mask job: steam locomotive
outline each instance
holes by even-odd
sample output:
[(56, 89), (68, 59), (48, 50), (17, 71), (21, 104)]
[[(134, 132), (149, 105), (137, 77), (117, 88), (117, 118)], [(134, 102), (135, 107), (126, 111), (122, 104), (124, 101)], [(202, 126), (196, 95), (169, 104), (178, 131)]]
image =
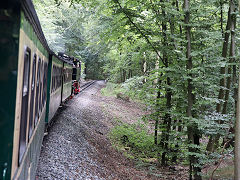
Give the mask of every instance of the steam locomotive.
[(61, 103), (65, 101), (70, 96), (79, 91), (79, 85), (81, 70), (81, 63), (78, 59), (68, 56), (63, 53), (55, 54), (49, 47), (42, 31), (38, 18), (31, 0), (9, 0), (0, 2), (0, 50), (1, 54), (0, 69), (0, 179), (18, 179), (22, 180), (35, 179), (35, 174), (46, 124), (50, 123)]

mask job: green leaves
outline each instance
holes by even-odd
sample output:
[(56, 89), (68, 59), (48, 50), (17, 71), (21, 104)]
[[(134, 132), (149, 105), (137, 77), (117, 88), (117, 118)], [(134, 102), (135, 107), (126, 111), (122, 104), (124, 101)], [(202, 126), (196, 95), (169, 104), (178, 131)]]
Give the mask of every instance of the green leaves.
[[(219, 84), (220, 79), (225, 79), (229, 78), (233, 80), (236, 75), (220, 73), (220, 67), (238, 69), (236, 62), (229, 62), (229, 59), (239, 58), (238, 49), (233, 57), (222, 58), (222, 53), (224, 28), (227, 23), (227, 12), (229, 7), (228, 3), (216, 0), (210, 1), (203, 0), (191, 1), (189, 22), (185, 25), (184, 21), (185, 13), (183, 7), (183, 1), (133, 0), (65, 0), (55, 2), (46, 0), (40, 1), (35, 0), (44, 31), (51, 47), (56, 51), (62, 51), (80, 57), (86, 64), (88, 78), (99, 79), (106, 79), (115, 83), (122, 83), (120, 90), (134, 99), (136, 98), (144, 102), (152, 113), (144, 119), (157, 121), (158, 129), (158, 144), (160, 140), (167, 145), (156, 150), (161, 153), (173, 150), (178, 146), (185, 150), (174, 153), (169, 158), (174, 156), (185, 157), (189, 155), (198, 157), (200, 162), (208, 159), (202, 155), (209, 135), (219, 134), (223, 136), (227, 134), (234, 121), (234, 110), (236, 82), (229, 88)], [(150, 137), (142, 132), (136, 132), (133, 127), (118, 127), (118, 130), (128, 134), (131, 141), (135, 143), (137, 148), (143, 148), (142, 144), (147, 145)], [(192, 144), (188, 145), (187, 138), (188, 133), (187, 128), (192, 124), (204, 140), (199, 146)], [(216, 104), (224, 104), (225, 100), (218, 97), (219, 89), (228, 90), (230, 95), (226, 114), (216, 113)], [(192, 68), (185, 68), (189, 58), (186, 58), (187, 46), (185, 26), (191, 28), (191, 54)], [(194, 99), (192, 109), (193, 117), (187, 117), (186, 110), (188, 106), (189, 84), (193, 87), (191, 92)], [(139, 142), (134, 133), (147, 138), (147, 142)], [(235, 30), (237, 47), (240, 45), (238, 29)], [(188, 148), (198, 149), (200, 151), (187, 153)], [(219, 125), (219, 121), (224, 122)]]
[(151, 150), (155, 149), (155, 148), (153, 140), (153, 137), (147, 133), (146, 127), (142, 124), (139, 123), (130, 125), (129, 124), (121, 123), (121, 124), (114, 127), (110, 133), (110, 137), (112, 140), (114, 144), (118, 144), (118, 146), (130, 147), (128, 148), (139, 157), (143, 158), (150, 157), (155, 157), (157, 153)]

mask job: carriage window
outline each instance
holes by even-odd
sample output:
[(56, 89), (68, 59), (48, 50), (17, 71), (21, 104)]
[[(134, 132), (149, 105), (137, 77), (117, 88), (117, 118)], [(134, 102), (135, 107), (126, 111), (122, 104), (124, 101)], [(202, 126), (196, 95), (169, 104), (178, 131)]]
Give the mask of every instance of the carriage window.
[(48, 82), (47, 84), (48, 78), (48, 63), (46, 63), (46, 74), (45, 85), (46, 83), (45, 88), (45, 103), (47, 99), (47, 86)]
[(66, 78), (65, 76), (65, 82), (68, 82), (68, 69), (66, 69), (65, 74)]
[(46, 69), (46, 61), (44, 64), (44, 72), (43, 85), (43, 99), (42, 104), (44, 105), (45, 101), (45, 97), (46, 99), (45, 94), (46, 80), (46, 72), (47, 74)]
[(73, 68), (72, 78), (73, 80), (77, 80), (77, 68)]
[(52, 74), (51, 87), (51, 92), (55, 91), (54, 90), (54, 66), (53, 64), (52, 70)]
[(61, 83), (63, 79), (62, 80), (63, 76), (63, 72), (61, 71), (63, 71), (61, 67), (59, 69), (59, 75), (60, 85), (58, 86), (61, 86)]
[(71, 68), (70, 70), (69, 68), (69, 82), (71, 82), (72, 78), (72, 73), (73, 73)]
[(43, 62), (41, 68), (40, 72), (41, 76), (40, 74), (40, 85), (39, 100), (39, 117), (42, 111), (42, 99), (43, 85), (43, 78), (44, 72), (43, 67), (44, 69), (44, 65)]
[(66, 72), (66, 82), (70, 82), (72, 79), (72, 69), (67, 69)]
[(55, 70), (55, 91), (57, 89), (58, 83), (58, 67), (56, 67)]
[(38, 121), (38, 113), (39, 115), (38, 111), (39, 107), (38, 109), (39, 94), (40, 80), (40, 70), (41, 64), (41, 60), (39, 57), (38, 62), (37, 76), (36, 85), (36, 91), (35, 106), (35, 127)]
[(61, 68), (59, 68), (59, 83), (58, 87), (61, 87)]
[(66, 81), (66, 69), (63, 69), (63, 83), (67, 82)]
[(58, 66), (58, 78), (57, 76), (58, 80), (58, 83), (57, 88), (61, 87), (60, 86), (60, 68)]
[(53, 90), (53, 73), (51, 71), (51, 94)]
[(44, 69), (43, 73), (44, 71), (43, 82), (43, 93), (42, 104), (44, 107), (45, 100), (46, 102), (46, 97), (47, 83), (47, 64), (45, 61), (44, 65)]
[(55, 87), (56, 81), (55, 76), (56, 78), (56, 67), (54, 65), (53, 72), (53, 91), (55, 91)]
[(61, 72), (60, 71), (60, 67), (57, 67), (57, 73), (56, 77), (57, 83), (56, 88), (58, 89), (60, 85), (59, 85), (61, 80), (60, 79)]
[(68, 80), (68, 69), (66, 69), (65, 72), (65, 82), (69, 81)]
[(24, 153), (26, 149), (26, 136), (28, 113), (28, 109), (29, 83), (30, 64), (31, 50), (28, 48), (26, 48), (24, 55), (23, 75), (22, 94), (21, 114), (20, 127), (19, 147), (19, 151), (18, 162), (20, 164), (22, 160)]
[(53, 85), (54, 92), (56, 89), (56, 66), (54, 66), (54, 76), (53, 77), (54, 81), (53, 79), (54, 83), (54, 87)]
[(57, 66), (56, 70), (55, 83), (55, 89), (59, 88), (58, 87), (58, 82), (59, 84), (58, 80), (59, 72), (58, 70), (59, 68)]
[(44, 86), (45, 82), (44, 84), (45, 74), (45, 61), (42, 65), (42, 97), (41, 101), (42, 99), (41, 104), (41, 111), (43, 109), (44, 103), (43, 104), (44, 98)]
[(56, 82), (56, 89), (58, 89), (59, 85), (59, 67), (57, 67), (57, 71), (56, 80), (57, 84)]
[(28, 138), (30, 139), (33, 131), (33, 122), (34, 116), (33, 112), (34, 102), (35, 97), (34, 99), (35, 91), (35, 85), (36, 69), (36, 53), (33, 58), (32, 67), (32, 79), (31, 84), (30, 88), (31, 86), (31, 91), (30, 106), (29, 122), (29, 134)]
[(63, 83), (67, 82), (66, 81), (66, 69), (63, 69)]
[(58, 87), (58, 67), (56, 67), (55, 81), (55, 91)]

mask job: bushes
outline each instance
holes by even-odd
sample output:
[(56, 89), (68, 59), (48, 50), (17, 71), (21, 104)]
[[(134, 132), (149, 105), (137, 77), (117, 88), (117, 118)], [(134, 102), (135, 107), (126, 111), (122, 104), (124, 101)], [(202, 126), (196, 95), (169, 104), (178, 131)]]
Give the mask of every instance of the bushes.
[(105, 96), (117, 96), (115, 95), (119, 93), (123, 90), (121, 89), (119, 84), (115, 84), (110, 82), (108, 82), (105, 88), (101, 89), (101, 93)]
[(133, 153), (140, 158), (148, 158), (155, 157), (158, 155), (153, 150), (156, 148), (154, 144), (154, 140), (153, 136), (147, 133), (147, 130), (144, 124), (139, 123), (135, 124), (130, 124), (122, 123), (114, 127), (110, 133), (110, 138), (115, 146), (120, 147), (125, 147), (125, 149), (129, 150)]
[(101, 90), (102, 94), (106, 96), (116, 96), (116, 98), (118, 94), (121, 94), (126, 97), (130, 97), (132, 99), (142, 99), (145, 97), (142, 97), (143, 80), (144, 78), (143, 76), (139, 77), (136, 76), (127, 80), (122, 84), (117, 84), (110, 82), (108, 82), (106, 87)]

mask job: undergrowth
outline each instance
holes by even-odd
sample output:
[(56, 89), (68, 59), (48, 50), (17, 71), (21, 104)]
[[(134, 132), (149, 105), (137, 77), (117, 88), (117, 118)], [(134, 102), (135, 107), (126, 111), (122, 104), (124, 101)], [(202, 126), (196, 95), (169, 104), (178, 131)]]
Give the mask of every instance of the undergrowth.
[(154, 139), (152, 135), (147, 133), (147, 130), (144, 124), (139, 122), (139, 123), (134, 124), (120, 123), (113, 128), (110, 133), (109, 136), (115, 147), (116, 145), (118, 149), (124, 149), (124, 150), (129, 152), (130, 153), (136, 158), (144, 159), (149, 158), (156, 158), (157, 154), (155, 150)]
[(101, 91), (102, 95), (107, 96), (115, 96), (115, 97), (120, 93), (125, 95), (126, 96), (130, 97), (131, 99), (138, 100), (138, 101), (142, 99), (143, 99), (142, 94), (141, 96), (143, 85), (142, 83), (143, 77), (134, 77), (129, 79), (125, 82), (121, 84), (117, 84), (110, 82), (108, 82), (105, 88), (101, 89)]
[(113, 128), (109, 134), (109, 138), (110, 138), (112, 143), (115, 148), (123, 153), (127, 158), (132, 159), (135, 161), (136, 168), (141, 169), (145, 169), (149, 175), (151, 175), (157, 178), (162, 177), (162, 173), (159, 170), (157, 166), (157, 156), (158, 154), (156, 150), (157, 146), (154, 143), (154, 138), (152, 134), (147, 134), (147, 129), (144, 124), (139, 122), (135, 124), (131, 124), (123, 123), (119, 120), (118, 121), (118, 125), (117, 125)]
[[(137, 167), (148, 167), (149, 171), (150, 172), (154, 173), (154, 169), (159, 162), (160, 155), (164, 152), (159, 145), (154, 145), (154, 134), (149, 134), (147, 128), (146, 123), (148, 123), (149, 117), (145, 117), (146, 119), (145, 124), (144, 121), (133, 124), (122, 123), (120, 119), (116, 123), (114, 127), (109, 134), (109, 136), (115, 148), (124, 153), (126, 157), (130, 158), (135, 160)], [(187, 147), (189, 146), (186, 142), (186, 135), (182, 133), (176, 134), (176, 132), (172, 132), (169, 137), (170, 145), (169, 144), (170, 149), (167, 153), (167, 157), (169, 161), (169, 165), (177, 165), (184, 166), (188, 164), (188, 159), (189, 153)], [(134, 101), (142, 99), (139, 93), (139, 89), (141, 89), (141, 81), (137, 81), (140, 79), (132, 78), (122, 84), (116, 84), (108, 82), (106, 87), (101, 90), (101, 93), (105, 96), (113, 96), (117, 97), (118, 93), (124, 94), (134, 100)], [(200, 165), (204, 167), (204, 165), (213, 166), (223, 155), (221, 155), (221, 149), (219, 149), (214, 153), (207, 154), (203, 153), (206, 148), (206, 137), (203, 137), (203, 142), (201, 147), (199, 147), (200, 152), (197, 154), (199, 158)], [(215, 177), (232, 177), (233, 170), (230, 165), (230, 167), (220, 167), (215, 173)], [(206, 172), (202, 174), (204, 178), (209, 178), (211, 170), (206, 173)], [(179, 157), (177, 162), (171, 162), (171, 159), (175, 156)], [(145, 98), (147, 98), (147, 94), (145, 93)], [(205, 130), (207, 128), (202, 128)]]
[(119, 93), (124, 91), (121, 87), (121, 85), (119, 84), (117, 84), (109, 82), (106, 84), (106, 87), (101, 89), (101, 91), (102, 95), (107, 96), (115, 96)]

